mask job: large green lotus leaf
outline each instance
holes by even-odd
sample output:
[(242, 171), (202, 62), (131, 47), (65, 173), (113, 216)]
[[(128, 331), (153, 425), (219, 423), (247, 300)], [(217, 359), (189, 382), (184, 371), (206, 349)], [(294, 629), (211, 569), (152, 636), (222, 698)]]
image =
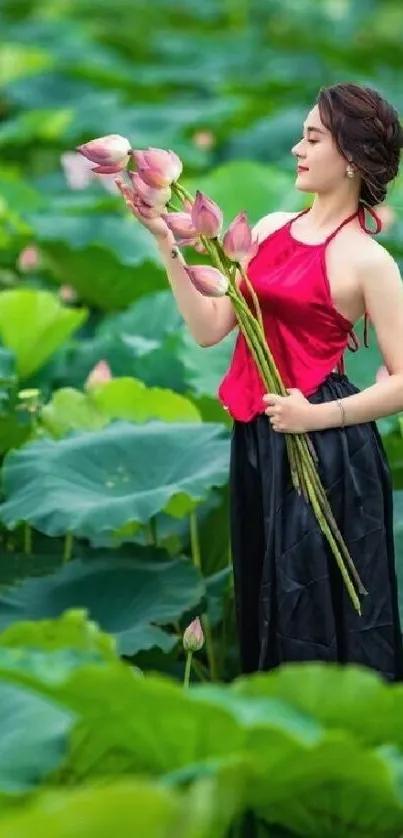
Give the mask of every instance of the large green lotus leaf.
[(115, 779), (99, 786), (89, 786), (79, 789), (67, 789), (42, 793), (28, 807), (5, 816), (0, 825), (0, 838), (64, 838), (107, 838), (118, 833), (119, 838), (225, 838), (239, 803), (238, 788), (242, 787), (242, 764), (234, 765), (228, 777), (209, 778), (195, 783), (183, 794), (146, 779), (138, 778)]
[(403, 748), (403, 733), (400, 721), (403, 711), (403, 688), (397, 686), (391, 689), (377, 673), (351, 665), (342, 667), (328, 664), (312, 663), (308, 664), (294, 664), (268, 675), (256, 676), (246, 679), (241, 678), (235, 683), (233, 688), (236, 694), (251, 698), (273, 697), (285, 701), (318, 719), (328, 728), (347, 730), (366, 745), (374, 746), (389, 742), (393, 742)]
[(57, 768), (66, 757), (68, 738), (75, 719), (74, 713), (56, 706), (48, 700), (23, 689), (0, 683), (0, 793), (16, 794), (26, 792), (34, 788), (48, 775)]
[(40, 425), (53, 436), (59, 438), (73, 430), (97, 430), (105, 426), (108, 422), (107, 417), (101, 413), (88, 395), (72, 388), (63, 388), (54, 393), (50, 402), (42, 407), (40, 414)]
[[(84, 609), (103, 631), (115, 636), (120, 654), (132, 655), (155, 646), (168, 653), (177, 643), (177, 637), (162, 630), (158, 624), (167, 624), (177, 620), (187, 611), (196, 609), (205, 594), (204, 584), (199, 574), (189, 561), (180, 558), (170, 561), (156, 559), (156, 551), (137, 547), (136, 552), (139, 558), (122, 559), (118, 557), (87, 561), (73, 560), (57, 572), (37, 579), (29, 579), (4, 593), (0, 598), (0, 630), (18, 621), (32, 620), (37, 621), (56, 617), (71, 609)], [(66, 627), (66, 646), (70, 645), (68, 639), (73, 630), (69, 623)], [(57, 638), (61, 638), (61, 629), (57, 628)], [(77, 630), (84, 634), (84, 629), (79, 626)], [(17, 623), (15, 630), (21, 631)], [(48, 631), (53, 629), (49, 622)]]
[(183, 517), (215, 487), (227, 483), (229, 448), (228, 436), (222, 427), (211, 424), (150, 422), (140, 426), (118, 421), (99, 431), (76, 433), (59, 441), (47, 439), (37, 441), (7, 455), (3, 467), (3, 490), (7, 500), (0, 506), (0, 519), (11, 529), (20, 521), (27, 521), (40, 531), (53, 536), (73, 532), (80, 537), (91, 538), (103, 532), (114, 532), (130, 522), (148, 523), (157, 513), (164, 511), (175, 517)]
[(62, 344), (85, 320), (87, 312), (83, 309), (75, 309), (64, 307), (55, 296), (47, 292), (27, 289), (0, 292), (0, 336), (4, 344), (15, 353), (18, 373), (21, 378), (27, 378), (47, 361)]
[[(232, 690), (229, 696), (215, 687), (200, 687), (193, 691), (196, 695), (226, 706), (249, 731), (245, 746), (256, 772), (248, 792), (248, 804), (269, 822), (291, 828), (298, 836), (340, 836), (352, 838), (358, 834), (369, 836), (398, 835), (403, 823), (403, 792), (401, 786), (403, 763), (403, 753), (394, 747), (384, 746), (372, 751), (345, 730), (324, 730), (316, 714), (308, 714), (285, 699), (264, 696), (263, 693), (245, 694)], [(337, 816), (338, 831), (334, 834), (334, 821)], [(299, 802), (297, 807), (290, 807), (290, 800)]]
[(358, 835), (368, 838), (399, 838), (403, 827), (403, 801), (402, 786), (403, 754), (391, 746), (371, 751), (360, 747), (356, 741), (339, 738), (340, 742), (326, 742), (312, 755), (315, 765), (315, 772), (311, 772), (311, 755), (307, 756), (305, 763), (307, 777), (311, 777), (310, 788), (289, 790), (293, 805), (285, 798), (272, 802), (270, 793), (265, 795), (263, 788), (255, 787), (252, 793), (252, 806), (269, 822), (274, 822), (291, 829), (295, 835), (307, 838), (354, 838)]
[(186, 838), (180, 830), (180, 807), (174, 792), (145, 782), (140, 779), (127, 779), (109, 783), (100, 787), (48, 792), (35, 800), (30, 807), (2, 818), (0, 826), (0, 838), (34, 838), (38, 835), (44, 838), (109, 838), (114, 834), (119, 834), (120, 838), (131, 838), (135, 836), (151, 838)]
[(200, 422), (201, 418), (197, 409), (188, 399), (171, 391), (160, 388), (148, 388), (140, 381), (130, 378), (120, 378), (111, 381), (97, 387), (89, 394), (89, 398), (100, 412), (111, 419), (119, 418), (139, 422), (145, 422), (150, 419), (160, 419), (166, 422)]
[(164, 290), (152, 294), (148, 294), (135, 301), (126, 311), (106, 316), (97, 329), (97, 336), (113, 335), (114, 339), (118, 335), (132, 350), (134, 355), (144, 355), (161, 346), (166, 336), (176, 331), (182, 325), (183, 321), (171, 291)]
[[(65, 776), (74, 772), (83, 778), (108, 773), (113, 755), (118, 760), (125, 756), (126, 769), (138, 774), (145, 773), (156, 775), (167, 773), (203, 761), (239, 753), (244, 743), (244, 734), (236, 720), (223, 706), (190, 700), (180, 684), (156, 676), (144, 678), (123, 662), (105, 662), (99, 654), (81, 652), (77, 649), (48, 651), (27, 648), (0, 648), (0, 681), (29, 689), (33, 694), (50, 698), (59, 705), (77, 714), (80, 719), (80, 737), (72, 743)], [(64, 774), (62, 767), (57, 778), (59, 782), (63, 782)]]
[(48, 215), (42, 214), (29, 218), (37, 240), (46, 256), (48, 265), (56, 281), (72, 285), (85, 303), (89, 303), (105, 311), (119, 310), (124, 308), (134, 300), (152, 291), (163, 289), (165, 282), (161, 262), (158, 256), (157, 249), (150, 234), (132, 217), (122, 215), (117, 212), (113, 215), (94, 213), (56, 215), (50, 210)]
[[(18, 597), (13, 602), (13, 592), (3, 600), (5, 611), (9, 610), (9, 619), (3, 614), (3, 621), (1, 625), (0, 647), (13, 648), (27, 647), (49, 651), (53, 651), (67, 648), (90, 654), (95, 653), (106, 661), (115, 661), (117, 655), (115, 642), (113, 638), (102, 631), (97, 624), (87, 618), (86, 610), (74, 609), (64, 611), (60, 617), (46, 620), (35, 621), (31, 619), (24, 621), (16, 613), (12, 614), (13, 606), (22, 611), (21, 602)], [(24, 599), (25, 591), (21, 591)], [(46, 599), (46, 590), (43, 595)]]

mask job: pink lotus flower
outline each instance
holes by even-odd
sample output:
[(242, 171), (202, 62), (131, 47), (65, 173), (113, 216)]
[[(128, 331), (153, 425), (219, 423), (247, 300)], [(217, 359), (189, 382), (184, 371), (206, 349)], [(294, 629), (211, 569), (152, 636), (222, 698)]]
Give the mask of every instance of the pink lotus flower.
[(195, 201), (191, 213), (192, 222), (198, 234), (210, 238), (214, 238), (218, 236), (221, 230), (223, 221), (223, 215), (217, 204), (210, 198), (197, 190)]
[(94, 178), (92, 166), (90, 161), (77, 152), (65, 152), (61, 157), (61, 162), (65, 177), (69, 187), (73, 190), (81, 190), (87, 188)]
[(211, 130), (200, 130), (195, 133), (192, 138), (194, 145), (202, 149), (210, 149), (215, 143), (215, 136)]
[(252, 234), (252, 230), (248, 222), (246, 212), (241, 212), (236, 217), (229, 227), (223, 238), (223, 248), (225, 253), (230, 260), (239, 263), (243, 262), (256, 253), (258, 244), (253, 242)]
[(201, 624), (200, 619), (196, 618), (186, 629), (183, 636), (183, 643), (184, 649), (188, 652), (196, 652), (201, 650), (204, 644), (204, 636)]
[(131, 145), (127, 139), (117, 134), (113, 134), (95, 139), (76, 148), (85, 158), (96, 164), (96, 166), (93, 171), (100, 174), (112, 174), (123, 170), (128, 164), (130, 157)]
[(139, 200), (151, 207), (161, 207), (161, 209), (165, 208), (166, 204), (170, 201), (172, 194), (170, 187), (156, 188), (152, 187), (145, 182), (144, 181), (137, 172), (129, 172), (135, 195), (135, 200)]
[(195, 266), (192, 265), (184, 267), (191, 281), (198, 291), (205, 296), (212, 297), (219, 297), (223, 296), (227, 293), (229, 286), (229, 279), (221, 273), (218, 269), (210, 266)]
[(155, 188), (160, 188), (169, 186), (178, 180), (182, 172), (183, 166), (181, 160), (173, 151), (153, 148), (152, 147), (145, 150), (134, 150), (132, 153), (138, 173), (146, 184)]
[(94, 367), (89, 374), (86, 380), (85, 385), (85, 389), (90, 389), (105, 383), (109, 381), (113, 378), (111, 370), (107, 362), (101, 359)]
[(28, 245), (21, 251), (18, 257), (17, 261), (17, 265), (18, 269), (22, 272), (30, 271), (35, 269), (39, 266), (40, 262), (40, 254), (37, 248), (33, 245)]
[(184, 240), (188, 240), (197, 238), (197, 232), (193, 226), (190, 213), (184, 212), (173, 212), (169, 213), (165, 213), (161, 216), (175, 237), (180, 237)]
[(75, 302), (77, 299), (77, 292), (72, 286), (67, 284), (60, 285), (59, 293), (59, 297), (64, 303)]
[(388, 379), (390, 375), (385, 365), (383, 365), (377, 370), (376, 377), (376, 382), (379, 383), (383, 381)]

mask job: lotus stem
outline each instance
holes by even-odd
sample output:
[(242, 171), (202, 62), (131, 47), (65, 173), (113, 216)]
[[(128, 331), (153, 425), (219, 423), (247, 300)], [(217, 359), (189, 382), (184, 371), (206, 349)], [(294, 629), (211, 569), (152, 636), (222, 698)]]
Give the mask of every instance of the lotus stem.
[(183, 685), (185, 689), (189, 688), (190, 678), (191, 669), (193, 653), (190, 650), (187, 654)]
[(25, 555), (32, 555), (32, 531), (30, 525), (25, 521), (24, 528), (24, 551)]
[[(217, 664), (216, 659), (212, 632), (208, 614), (204, 613), (200, 618), (205, 639), (206, 649), (206, 653), (209, 666), (211, 681), (217, 681), (218, 677)], [(190, 515), (191, 551), (193, 564), (199, 571), (202, 575), (202, 569), (200, 545), (198, 530), (197, 511), (193, 510)]]
[(72, 551), (74, 539), (74, 535), (71, 531), (65, 535), (64, 549), (63, 560), (65, 564), (71, 559), (72, 555)]

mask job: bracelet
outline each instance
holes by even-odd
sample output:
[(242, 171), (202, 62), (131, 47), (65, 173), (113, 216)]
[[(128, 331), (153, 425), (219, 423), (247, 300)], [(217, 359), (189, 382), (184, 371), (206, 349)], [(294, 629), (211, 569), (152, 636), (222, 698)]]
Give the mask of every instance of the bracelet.
[(341, 423), (341, 427), (344, 427), (346, 423), (346, 415), (344, 406), (341, 400), (337, 398), (337, 403), (340, 410), (342, 421)]

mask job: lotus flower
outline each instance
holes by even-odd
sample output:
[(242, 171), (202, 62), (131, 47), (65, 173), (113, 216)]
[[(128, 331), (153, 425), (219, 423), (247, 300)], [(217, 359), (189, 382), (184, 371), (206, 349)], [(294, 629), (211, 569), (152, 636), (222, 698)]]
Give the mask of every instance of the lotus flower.
[(252, 234), (252, 230), (248, 222), (246, 212), (241, 212), (236, 217), (229, 227), (223, 238), (223, 249), (228, 258), (233, 261), (239, 263), (243, 262), (256, 253), (258, 244), (253, 242)]
[(60, 285), (59, 293), (59, 297), (64, 303), (75, 302), (77, 299), (77, 293), (75, 289), (71, 285), (67, 284)]
[(159, 206), (162, 210), (170, 200), (172, 195), (170, 187), (156, 188), (152, 187), (145, 182), (144, 181), (137, 172), (129, 172), (135, 195), (135, 200), (139, 199), (141, 201), (151, 207)]
[(117, 134), (112, 134), (96, 139), (77, 147), (77, 150), (86, 158), (97, 165), (92, 171), (101, 174), (112, 174), (123, 170), (129, 164), (131, 145), (127, 139)]
[(69, 187), (73, 190), (81, 190), (87, 188), (94, 179), (93, 169), (90, 161), (77, 152), (66, 152), (61, 155), (61, 164)]
[(107, 382), (111, 380), (113, 376), (110, 368), (107, 362), (102, 360), (96, 364), (89, 374), (85, 383), (85, 388), (90, 389), (99, 385)]
[(175, 237), (179, 237), (184, 240), (192, 240), (197, 238), (197, 232), (193, 226), (190, 213), (186, 212), (173, 212), (169, 213), (165, 213), (161, 216)]
[(145, 183), (154, 188), (161, 188), (169, 186), (178, 180), (182, 172), (183, 166), (181, 160), (173, 151), (153, 148), (142, 151), (140, 150), (133, 150), (132, 155), (136, 165), (137, 171)]
[(223, 213), (215, 202), (201, 192), (197, 190), (195, 201), (192, 208), (191, 215), (192, 221), (194, 226), (197, 231), (198, 235), (202, 235), (208, 238), (214, 238), (218, 236), (221, 230), (223, 221)]
[(28, 245), (21, 251), (18, 257), (17, 262), (17, 266), (20, 271), (24, 272), (36, 269), (39, 265), (40, 261), (40, 255), (38, 249), (33, 245)]
[(184, 649), (188, 652), (196, 652), (201, 650), (204, 644), (204, 636), (201, 624), (200, 619), (196, 618), (186, 629), (183, 636), (183, 643)]
[(219, 297), (223, 296), (227, 293), (229, 286), (229, 279), (221, 273), (218, 269), (210, 266), (195, 266), (192, 265), (184, 267), (191, 281), (198, 291), (205, 296), (212, 297)]

